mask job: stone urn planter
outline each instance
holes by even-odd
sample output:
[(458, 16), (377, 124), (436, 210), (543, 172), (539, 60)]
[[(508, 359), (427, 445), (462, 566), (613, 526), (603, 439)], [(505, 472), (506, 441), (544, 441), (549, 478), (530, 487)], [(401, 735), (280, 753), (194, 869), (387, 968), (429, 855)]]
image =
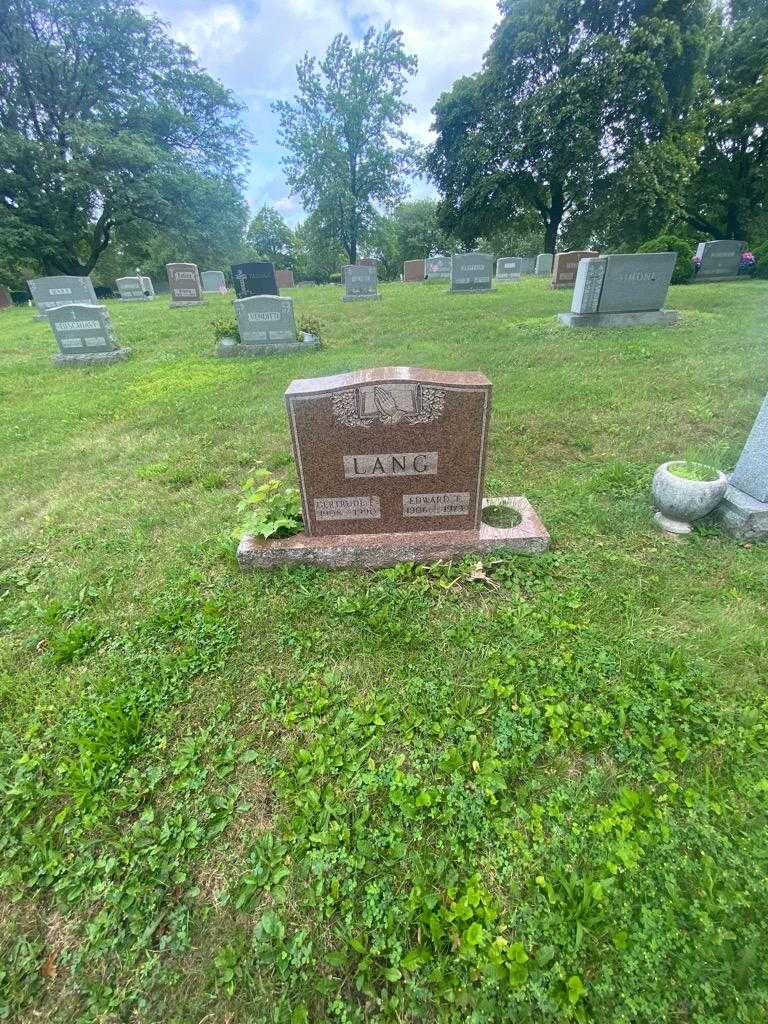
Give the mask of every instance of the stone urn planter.
[(727, 488), (727, 477), (714, 468), (698, 463), (679, 460), (664, 463), (655, 471), (651, 489), (655, 510), (653, 521), (657, 527), (666, 532), (676, 534), (689, 534), (692, 530), (692, 523), (713, 511), (721, 501)]

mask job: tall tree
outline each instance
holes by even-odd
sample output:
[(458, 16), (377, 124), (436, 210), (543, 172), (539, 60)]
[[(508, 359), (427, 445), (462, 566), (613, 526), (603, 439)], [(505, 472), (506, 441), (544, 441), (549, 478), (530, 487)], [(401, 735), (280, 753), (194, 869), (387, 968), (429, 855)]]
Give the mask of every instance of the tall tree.
[(733, 0), (725, 11), (718, 8), (714, 11), (711, 26), (712, 45), (708, 65), (708, 88), (705, 104), (705, 140), (700, 154), (698, 171), (692, 183), (686, 217), (693, 228), (716, 237), (746, 239), (760, 227), (765, 232), (768, 213), (768, 5), (765, 0)]
[(704, 43), (704, 21), (708, 0), (501, 0), (502, 19), (496, 30), (481, 73), (457, 81), (450, 92), (441, 96), (434, 110), (437, 140), (428, 160), (429, 170), (445, 196), (440, 215), (444, 226), (469, 241), (500, 226), (525, 225), (533, 211), (540, 220), (545, 251), (554, 251), (561, 226), (589, 207), (602, 185), (623, 170), (634, 154), (677, 133), (693, 98), (692, 71), (700, 61)]
[(401, 34), (387, 24), (379, 33), (370, 28), (357, 48), (344, 35), (336, 36), (321, 62), (307, 55), (297, 67), (298, 91), (293, 102), (279, 102), (272, 105), (280, 120), (280, 140), (287, 150), (283, 163), (289, 183), (308, 210), (316, 214), (326, 231), (341, 244), (350, 262), (356, 262), (359, 246), (367, 240), (375, 225), (377, 206), (390, 207), (404, 196), (403, 176), (416, 167), (417, 148), (402, 128), (405, 117), (414, 109), (403, 99), (408, 77), (417, 70), (417, 59), (404, 51)]
[(229, 91), (199, 68), (188, 50), (169, 39), (161, 22), (141, 14), (134, 0), (12, 0), (0, 8), (0, 246), (14, 252), (20, 262), (31, 255), (45, 273), (89, 274), (118, 233), (151, 236), (159, 231), (195, 237), (202, 208), (234, 207), (233, 224), (242, 223), (243, 203), (238, 167), (246, 137), (240, 122), (240, 107)]
[(246, 243), (256, 257), (272, 261), (278, 269), (293, 268), (293, 253), (294, 243), (293, 232), (279, 212), (269, 205), (264, 205), (251, 220), (247, 230)]

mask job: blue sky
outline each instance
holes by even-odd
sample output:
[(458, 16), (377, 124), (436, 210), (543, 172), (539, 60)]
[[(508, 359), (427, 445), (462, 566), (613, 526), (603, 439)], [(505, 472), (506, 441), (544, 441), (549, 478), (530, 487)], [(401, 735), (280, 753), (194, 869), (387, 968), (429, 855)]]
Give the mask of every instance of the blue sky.
[[(358, 40), (369, 26), (380, 27), (388, 20), (404, 33), (405, 47), (419, 58), (419, 71), (410, 84), (408, 98), (416, 109), (406, 126), (421, 143), (430, 141), (431, 108), (439, 94), (461, 75), (478, 70), (498, 16), (495, 0), (294, 0), (185, 0), (145, 0), (144, 8), (164, 19), (175, 38), (190, 47), (202, 65), (236, 93), (248, 108), (244, 117), (257, 142), (251, 151), (247, 195), (253, 212), (265, 203), (275, 206), (292, 225), (304, 215), (298, 199), (290, 195), (280, 165), (281, 151), (275, 140), (276, 122), (269, 105), (274, 99), (291, 98), (295, 90), (295, 66), (305, 51), (319, 57), (337, 32)], [(432, 194), (429, 184), (417, 181), (412, 184), (413, 196)]]

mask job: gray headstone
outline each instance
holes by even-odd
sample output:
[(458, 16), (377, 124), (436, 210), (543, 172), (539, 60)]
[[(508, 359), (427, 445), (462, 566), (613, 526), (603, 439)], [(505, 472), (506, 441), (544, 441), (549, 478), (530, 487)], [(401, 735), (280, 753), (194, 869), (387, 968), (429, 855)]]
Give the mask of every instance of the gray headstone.
[(542, 253), (536, 256), (535, 271), (536, 276), (551, 276), (554, 257), (552, 253)]
[(348, 265), (343, 268), (343, 278), (345, 289), (344, 301), (348, 301), (381, 298), (377, 285), (377, 271), (376, 266), (363, 265), (357, 265)]
[(146, 283), (150, 280), (148, 278), (134, 276), (130, 277), (123, 277), (116, 280), (120, 299), (122, 301), (145, 301), (151, 299), (153, 296), (146, 287)]
[(534, 274), (535, 262), (533, 258), (521, 257), (505, 257), (497, 260), (496, 267), (496, 276), (497, 280), (519, 280), (523, 274)]
[(491, 255), (473, 252), (474, 253), (460, 254), (452, 256), (451, 273), (451, 292), (470, 292), (491, 290), (493, 270), (493, 259)]
[(251, 346), (285, 344), (297, 344), (297, 338), (292, 299), (288, 297), (266, 296), (255, 296), (242, 299), (235, 299), (234, 304), (241, 341), (244, 346)]
[(82, 304), (73, 304), (58, 307), (48, 311), (47, 316), (52, 328), (61, 353), (65, 356), (80, 356), (111, 352), (115, 351), (118, 347), (110, 316), (105, 307), (96, 305)]
[(201, 272), (201, 278), (202, 292), (207, 293), (226, 292), (226, 282), (224, 273), (216, 270), (210, 270)]
[(744, 248), (744, 242), (731, 240), (714, 240), (699, 243), (696, 254), (701, 263), (695, 277), (695, 281), (714, 280), (724, 280), (737, 277), (742, 252)]
[(147, 295), (147, 297), (151, 299), (155, 297), (155, 293), (151, 279), (147, 276), (141, 276), (140, 280), (141, 280), (143, 290)]
[(731, 487), (735, 487), (761, 502), (768, 502), (768, 396), (763, 403), (730, 480)]
[(75, 303), (93, 305), (99, 304), (90, 277), (72, 276), (55, 276), (50, 277), (34, 279), (27, 282), (29, 289), (38, 312), (42, 317), (49, 310), (61, 305)]
[(172, 263), (166, 265), (167, 269), (171, 300), (171, 306), (180, 306), (196, 304), (202, 302), (202, 291), (198, 267), (191, 263)]
[(438, 255), (430, 257), (426, 260), (426, 275), (427, 279), (450, 279), (451, 271), (451, 258), (447, 256)]
[(661, 310), (665, 302), (677, 256), (675, 252), (627, 255), (620, 254), (580, 260), (577, 272), (571, 309), (572, 314), (619, 313)]

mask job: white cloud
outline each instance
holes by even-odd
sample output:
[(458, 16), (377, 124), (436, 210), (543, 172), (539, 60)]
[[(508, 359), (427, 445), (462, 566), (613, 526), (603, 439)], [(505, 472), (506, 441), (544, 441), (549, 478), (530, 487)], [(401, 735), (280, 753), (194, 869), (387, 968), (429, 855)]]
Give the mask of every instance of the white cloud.
[[(247, 196), (254, 210), (267, 201), (277, 206), (292, 223), (301, 217), (300, 203), (288, 196), (279, 163), (282, 154), (276, 139), (277, 121), (270, 108), (271, 101), (292, 96), (295, 88), (295, 66), (306, 51), (321, 57), (334, 35), (342, 31), (357, 39), (369, 24), (379, 29), (387, 21), (403, 32), (405, 48), (419, 58), (419, 72), (409, 85), (408, 98), (417, 110), (408, 119), (406, 129), (422, 143), (430, 142), (431, 109), (440, 93), (450, 88), (455, 78), (478, 71), (498, 15), (494, 0), (445, 0), (441, 4), (415, 3), (411, 0), (289, 0), (271, 6), (261, 0), (229, 0), (211, 5), (204, 0), (145, 0), (145, 7), (168, 22), (173, 36), (190, 47), (205, 68), (233, 90), (247, 106), (246, 122), (258, 141), (252, 154)], [(434, 194), (428, 184), (417, 180), (411, 189), (414, 195)]]

